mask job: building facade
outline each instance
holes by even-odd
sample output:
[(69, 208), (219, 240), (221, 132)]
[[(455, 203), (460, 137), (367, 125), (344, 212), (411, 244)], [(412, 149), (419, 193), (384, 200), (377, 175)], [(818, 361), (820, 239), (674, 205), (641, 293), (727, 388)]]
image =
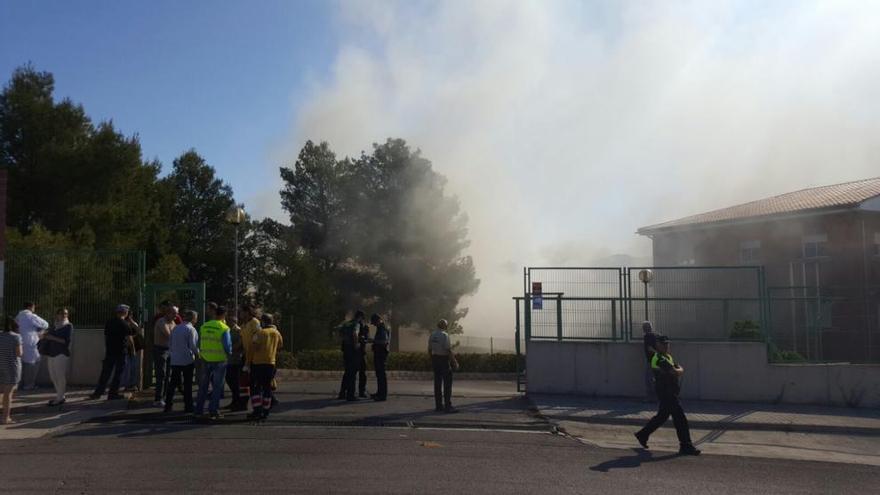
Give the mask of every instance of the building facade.
[(802, 190), (639, 229), (639, 233), (652, 239), (655, 266), (763, 266), (771, 314), (766, 326), (776, 344), (811, 359), (874, 362), (880, 359), (880, 178)]

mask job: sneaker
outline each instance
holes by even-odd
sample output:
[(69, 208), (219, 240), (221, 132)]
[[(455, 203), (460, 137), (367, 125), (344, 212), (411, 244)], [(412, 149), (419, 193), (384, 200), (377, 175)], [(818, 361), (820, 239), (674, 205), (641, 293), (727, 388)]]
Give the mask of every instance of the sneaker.
[(91, 393), (88, 397), (89, 400), (96, 400), (101, 398), (101, 394), (97, 394), (93, 393), (92, 395)]
[(349, 402), (355, 402), (359, 400), (357, 397), (352, 397), (350, 398), (346, 398), (345, 400)]
[(701, 454), (701, 451), (692, 445), (684, 445), (680, 447), (678, 454), (684, 456), (697, 456)]
[(633, 434), (637, 440), (642, 447), (646, 449), (648, 449), (649, 448), (647, 443), (648, 439), (648, 437), (639, 433), (640, 432), (637, 432)]
[(458, 413), (460, 411), (454, 407), (450, 405), (445, 407), (444, 412), (448, 414)]
[(125, 399), (126, 398), (122, 395), (118, 394), (110, 394), (112, 395), (108, 395), (107, 398), (108, 401), (121, 400)]
[(441, 406), (436, 406), (435, 408), (435, 412), (443, 412), (444, 410), (445, 409)]
[(253, 411), (247, 415), (247, 420), (258, 421), (264, 419), (264, 414), (259, 411)]
[(164, 408), (166, 404), (164, 403), (166, 402), (159, 400), (161, 401), (154, 401), (153, 403), (153, 407), (155, 407)]
[(385, 401), (388, 400), (384, 397), (380, 397), (375, 395), (371, 397), (374, 401), (379, 402)]
[(224, 417), (221, 413), (217, 412), (213, 412), (215, 413), (210, 413), (209, 418), (209, 419), (214, 420), (218, 420), (223, 418)]

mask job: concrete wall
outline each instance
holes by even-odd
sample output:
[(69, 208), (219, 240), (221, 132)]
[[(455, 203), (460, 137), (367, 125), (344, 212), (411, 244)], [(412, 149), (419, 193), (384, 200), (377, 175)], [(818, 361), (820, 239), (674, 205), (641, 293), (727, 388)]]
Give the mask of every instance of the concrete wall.
[[(768, 364), (766, 346), (760, 343), (716, 342), (708, 343), (674, 342), (670, 353), (685, 369), (682, 385), (682, 397), (686, 399), (828, 405), (859, 407), (880, 407), (880, 365), (820, 364)], [(641, 343), (591, 342), (587, 343), (531, 341), (527, 347), (528, 393), (551, 393), (622, 397), (643, 397), (645, 393), (643, 377), (645, 362)]]
[[(72, 339), (71, 354), (68, 373), (68, 386), (94, 386), (97, 382), (99, 376), (104, 355), (104, 348), (103, 329), (89, 329), (75, 328)], [(41, 361), (41, 366), (37, 381), (42, 385), (51, 386), (47, 365), (47, 360), (45, 356)]]

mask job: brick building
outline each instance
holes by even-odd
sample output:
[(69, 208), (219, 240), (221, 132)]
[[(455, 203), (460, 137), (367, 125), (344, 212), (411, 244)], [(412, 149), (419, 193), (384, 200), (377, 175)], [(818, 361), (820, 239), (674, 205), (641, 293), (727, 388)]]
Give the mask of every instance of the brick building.
[(767, 292), (773, 315), (769, 323), (776, 342), (811, 359), (859, 361), (880, 361), (880, 177), (847, 183), (806, 189), (641, 228), (638, 233), (653, 240), (653, 258), (655, 266), (721, 266), (752, 265), (765, 267)]

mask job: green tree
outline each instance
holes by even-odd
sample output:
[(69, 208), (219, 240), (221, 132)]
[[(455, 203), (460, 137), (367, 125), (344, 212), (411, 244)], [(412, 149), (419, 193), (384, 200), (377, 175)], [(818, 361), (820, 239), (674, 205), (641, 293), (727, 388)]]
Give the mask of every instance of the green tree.
[(336, 293), (337, 313), (354, 306), (387, 313), (394, 328), (412, 324), (431, 329), (440, 317), (450, 320), (454, 327), (468, 310), (458, 306), (462, 297), (475, 291), (478, 286), (472, 259), (462, 254), (467, 245), (467, 217), (461, 212), (458, 199), (445, 193), (446, 179), (434, 171), (430, 162), (399, 139), (389, 139), (385, 144), (374, 145), (372, 154), (363, 153), (357, 160), (338, 160), (325, 142), (317, 146), (309, 140), (303, 148), (293, 169), (281, 169), (285, 185), (282, 195), (282, 205), (289, 214), (296, 240), (305, 252), (319, 260)]
[(462, 254), (469, 244), (467, 237), (467, 216), (461, 211), (458, 199), (445, 193), (447, 179), (433, 170), (431, 162), (409, 147), (403, 139), (388, 139), (384, 144), (374, 144), (372, 155), (363, 154), (355, 163), (356, 175), (365, 179), (369, 207), (357, 209), (359, 217), (357, 223), (367, 228), (369, 233), (363, 242), (358, 244), (357, 257), (363, 265), (378, 267), (386, 289), (377, 305), (390, 315), (394, 327), (413, 324), (425, 328), (433, 328), (438, 318), (447, 318), (453, 328), (460, 328), (456, 323), (467, 314), (467, 308), (458, 307), (461, 298), (476, 291), (479, 285), (471, 257)]
[(348, 255), (347, 222), (352, 217), (344, 211), (345, 206), (352, 203), (344, 198), (347, 169), (346, 162), (338, 162), (335, 155), (326, 141), (316, 145), (311, 141), (307, 141), (292, 168), (281, 167), (280, 172), (285, 185), (281, 192), (282, 207), (289, 213), (297, 244), (305, 249), (315, 258), (321, 262), (324, 270), (334, 270), (341, 261)]
[(306, 250), (297, 246), (297, 236), (293, 228), (269, 219), (249, 224), (249, 234), (243, 244), (243, 252), (247, 253), (242, 265), (243, 275), (258, 300), (266, 310), (273, 313), (286, 341), (286, 346), (295, 350), (307, 348), (326, 348), (335, 343), (332, 328), (345, 313), (338, 308), (335, 291), (332, 282), (318, 260), (310, 256)]
[(9, 207), (7, 223), (26, 235), (38, 225), (59, 233), (81, 232), (94, 239), (94, 247), (162, 249), (163, 239), (157, 225), (159, 212), (155, 189), (159, 167), (158, 163), (143, 163), (137, 137), (126, 137), (116, 131), (111, 121), (94, 126), (81, 107), (66, 99), (56, 103), (53, 97), (54, 79), (50, 73), (37, 71), (30, 65), (15, 69), (11, 79), (0, 94), (0, 165), (9, 169)]
[(163, 204), (169, 237), (170, 248), (179, 258), (188, 271), (186, 279), (193, 282), (205, 281), (207, 298), (223, 301), (232, 295), (234, 254), (234, 227), (225, 221), (225, 214), (235, 203), (231, 187), (216, 176), (215, 170), (193, 149), (175, 159), (171, 173), (160, 181), (159, 187), (163, 192)]

